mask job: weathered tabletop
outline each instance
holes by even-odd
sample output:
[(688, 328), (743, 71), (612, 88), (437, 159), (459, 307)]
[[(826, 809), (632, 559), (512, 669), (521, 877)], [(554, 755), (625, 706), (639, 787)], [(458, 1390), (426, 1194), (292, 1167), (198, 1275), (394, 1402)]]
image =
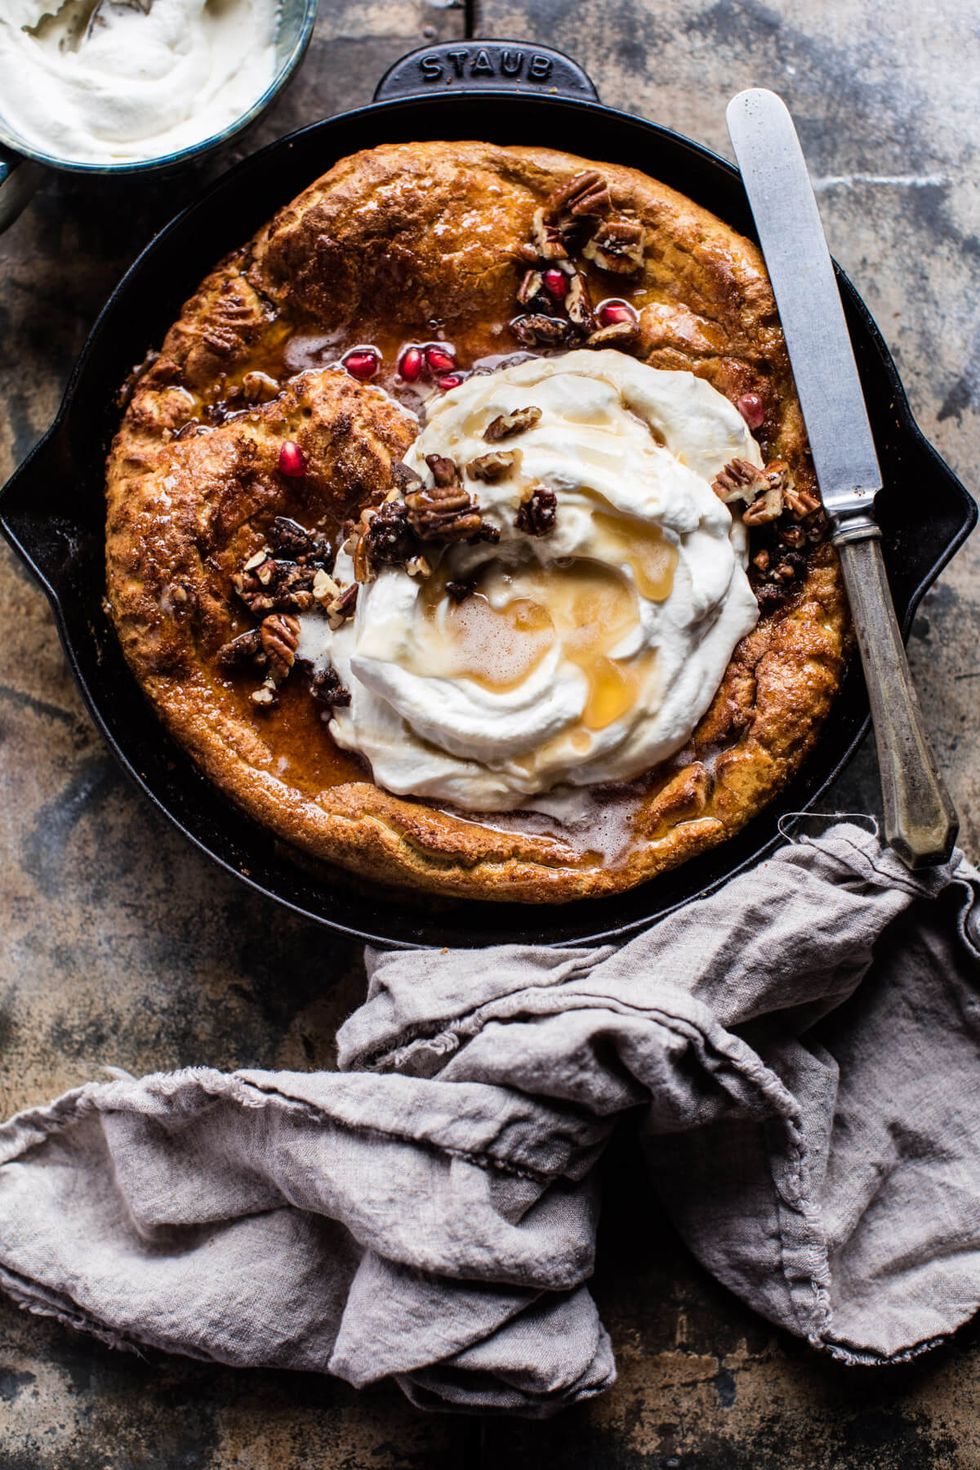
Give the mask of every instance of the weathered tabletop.
[[(638, 1467), (874, 1470), (980, 1466), (977, 1329), (922, 1362), (889, 1371), (843, 1371), (769, 1329), (705, 1277), (673, 1240), (624, 1143), (611, 1160), (597, 1295), (617, 1348), (621, 1379), (607, 1398), (545, 1426), (421, 1417), (390, 1389), (361, 1393), (314, 1375), (246, 1373), (115, 1353), (0, 1302), (0, 1470), (167, 1470), (236, 1466), (254, 1470), (498, 1466)], [(435, 0), (323, 0), (314, 45), (290, 93), (247, 139), (243, 151), (306, 121), (366, 100), (387, 63), (424, 40), (479, 34), (537, 38), (571, 51), (590, 68), (605, 101), (648, 114), (727, 152), (723, 107), (734, 91), (759, 82), (779, 89), (795, 111), (818, 186), (833, 249), (861, 288), (897, 355), (919, 422), (968, 481), (980, 460), (976, 90), (980, 66), (970, 7), (956, 0), (909, 8), (900, 0), (816, 0), (806, 7), (783, 0), (486, 0), (476, 15)], [(5, 550), (0, 550), (0, 789), (4, 795), (0, 836), (0, 1115), (43, 1100), (115, 1063), (135, 1073), (185, 1065), (329, 1067), (335, 1024), (357, 1001), (362, 981), (358, 949), (261, 902), (204, 862), (121, 778), (84, 711), (64, 662), (44, 599)], [(108, 289), (154, 229), (203, 184), (202, 174), (177, 185), (63, 180), (48, 188), (0, 243), (3, 340), (0, 478), (22, 457), (52, 417), (71, 364)], [(964, 845), (977, 854), (980, 795), (976, 740), (979, 676), (976, 542), (958, 557), (920, 611), (910, 652), (933, 737), (963, 819)], [(839, 807), (875, 809), (874, 757), (867, 749), (837, 793)]]

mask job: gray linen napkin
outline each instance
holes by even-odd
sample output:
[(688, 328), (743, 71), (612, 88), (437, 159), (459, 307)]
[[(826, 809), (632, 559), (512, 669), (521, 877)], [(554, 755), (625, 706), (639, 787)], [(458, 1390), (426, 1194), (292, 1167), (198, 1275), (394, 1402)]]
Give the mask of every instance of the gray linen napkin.
[(613, 1353), (589, 1293), (598, 1208), (594, 1164), (620, 1114), (633, 1112), (664, 1208), (706, 1268), (771, 1321), (850, 1362), (893, 1361), (929, 1347), (975, 1313), (980, 1293), (980, 954), (975, 921), (979, 875), (958, 854), (948, 868), (912, 875), (860, 827), (840, 824), (820, 839), (802, 839), (704, 901), (692, 903), (623, 947), (369, 954), (369, 996), (338, 1034), (341, 1072), (311, 1074), (198, 1070), (85, 1085), (0, 1127), (0, 1283), (23, 1306), (93, 1332), (118, 1347), (145, 1344), (223, 1363), (326, 1370), (360, 1386), (392, 1375), (419, 1406), (541, 1415), (603, 1391), (614, 1379)]

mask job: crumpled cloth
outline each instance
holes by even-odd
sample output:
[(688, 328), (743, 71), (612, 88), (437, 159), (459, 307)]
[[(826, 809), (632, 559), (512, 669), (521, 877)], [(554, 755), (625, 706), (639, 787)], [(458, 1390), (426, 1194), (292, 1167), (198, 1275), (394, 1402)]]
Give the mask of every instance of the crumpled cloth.
[(838, 824), (821, 838), (804, 838), (621, 947), (370, 953), (368, 998), (338, 1033), (340, 1072), (312, 1074), (201, 1069), (85, 1085), (0, 1127), (0, 1282), (16, 1301), (122, 1346), (148, 1345), (220, 1363), (327, 1371), (360, 1386), (391, 1375), (418, 1406), (542, 1415), (604, 1391), (614, 1379), (614, 1354), (589, 1292), (599, 1203), (594, 1166), (619, 1118), (631, 1114), (664, 1208), (700, 1262), (768, 1320), (852, 1363), (901, 1359), (935, 1344), (976, 1312), (980, 1290), (980, 1021), (976, 872), (958, 853), (948, 867), (913, 875), (861, 827)]

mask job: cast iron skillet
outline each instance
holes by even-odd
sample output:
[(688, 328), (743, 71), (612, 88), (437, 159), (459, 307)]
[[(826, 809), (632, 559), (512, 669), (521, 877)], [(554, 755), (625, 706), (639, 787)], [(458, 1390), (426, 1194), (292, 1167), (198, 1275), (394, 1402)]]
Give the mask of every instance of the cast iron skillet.
[[(477, 42), (413, 53), (395, 65), (379, 85), (373, 105), (307, 127), (241, 162), (155, 238), (125, 276), (107, 303), (73, 374), (55, 423), (1, 493), (0, 527), (51, 599), (64, 646), (89, 708), (120, 762), (153, 801), (200, 849), (258, 891), (336, 930), (399, 944), (477, 945), (505, 941), (555, 944), (621, 934), (720, 884), (773, 845), (780, 814), (809, 809), (853, 754), (867, 726), (867, 698), (857, 666), (851, 669), (818, 748), (780, 799), (722, 847), (623, 895), (560, 906), (499, 905), (405, 897), (314, 868), (225, 801), (166, 733), (129, 672), (103, 607), (103, 464), (118, 417), (115, 393), (129, 371), (158, 341), (207, 270), (341, 156), (387, 141), (448, 138), (545, 145), (640, 168), (690, 196), (747, 234), (753, 229), (737, 170), (705, 148), (661, 126), (600, 105), (593, 85), (576, 64), (548, 48), (503, 42)], [(885, 554), (898, 614), (907, 633), (917, 603), (976, 522), (974, 502), (916, 428), (889, 352), (852, 284), (838, 273), (887, 488), (879, 499)]]

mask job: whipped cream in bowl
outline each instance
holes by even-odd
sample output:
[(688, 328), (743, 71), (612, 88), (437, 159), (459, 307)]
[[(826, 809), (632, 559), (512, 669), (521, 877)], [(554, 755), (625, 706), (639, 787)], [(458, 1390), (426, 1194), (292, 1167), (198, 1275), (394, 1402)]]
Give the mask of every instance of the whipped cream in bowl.
[[(384, 566), (360, 587), (355, 616), (335, 626), (317, 611), (301, 617), (300, 655), (319, 668), (332, 667), (350, 693), (350, 705), (334, 709), (329, 728), (338, 744), (367, 758), (376, 783), (396, 794), (426, 798), (475, 814), (531, 809), (548, 793), (635, 780), (684, 746), (716, 693), (736, 644), (756, 623), (759, 611), (746, 574), (747, 542), (741, 523), (711, 489), (713, 479), (736, 457), (761, 466), (763, 459), (740, 414), (717, 389), (690, 373), (654, 369), (612, 349), (528, 361), (465, 381), (435, 404), (405, 463), (430, 485), (429, 455), (453, 460), (488, 535), (426, 550), (423, 566)], [(339, 553), (333, 577), (342, 584), (356, 580), (352, 545)], [(487, 455), (502, 456), (485, 479)]]
[(215, 145), (247, 124), (278, 92), (302, 57), (315, 17), (315, 0), (60, 0), (11, 0), (0, 8), (0, 71), (4, 78), (0, 106), (0, 135), (9, 146), (50, 165), (81, 170), (124, 171), (166, 163)]

